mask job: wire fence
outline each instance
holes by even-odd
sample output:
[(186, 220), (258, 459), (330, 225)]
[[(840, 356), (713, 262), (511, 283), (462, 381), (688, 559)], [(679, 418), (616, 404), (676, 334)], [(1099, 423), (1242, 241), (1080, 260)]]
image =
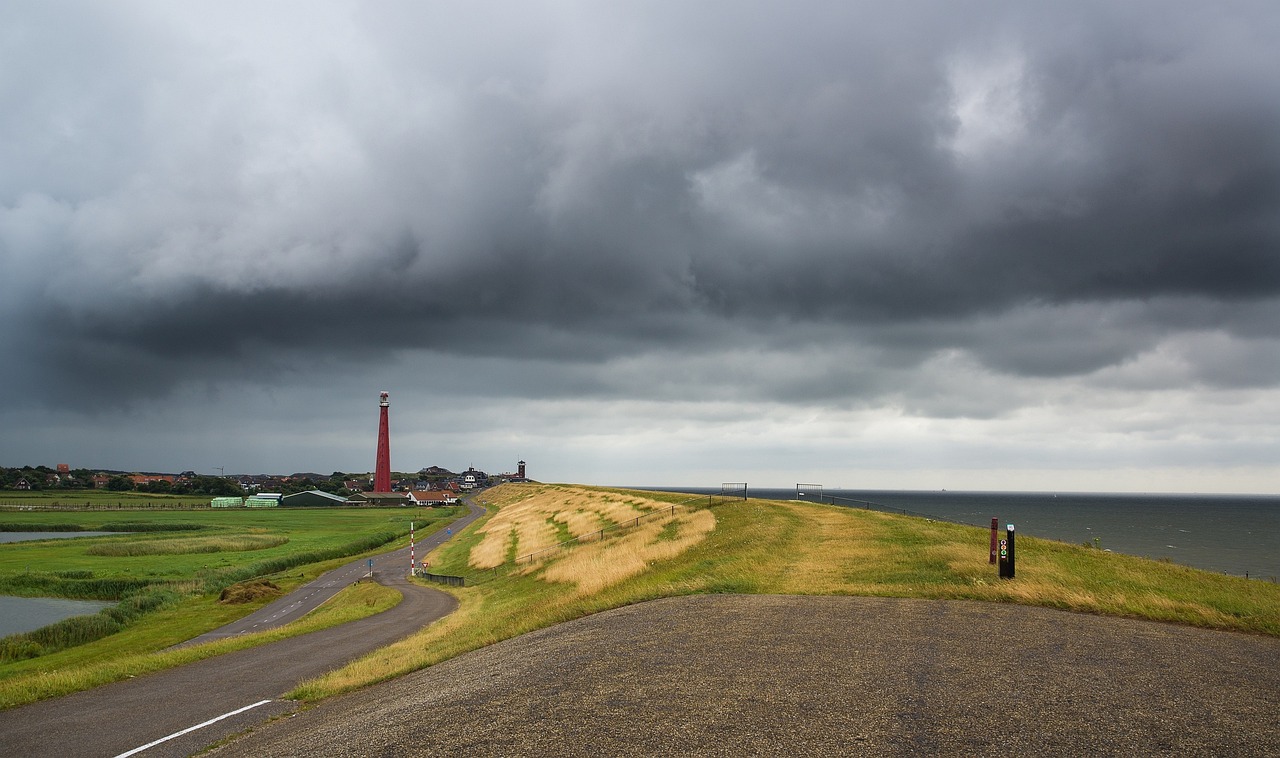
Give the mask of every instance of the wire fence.
[(73, 503), (53, 502), (51, 503), (0, 503), (0, 511), (75, 511), (98, 510), (146, 510), (151, 511), (174, 510), (186, 511), (197, 510), (207, 510), (211, 508), (210, 503), (148, 503), (144, 502), (128, 503), (105, 503), (95, 502)]
[(853, 507), (924, 518), (931, 520), (970, 526), (982, 526), (971, 522), (919, 512), (865, 500), (828, 495), (818, 495), (815, 502), (826, 503), (843, 507)]

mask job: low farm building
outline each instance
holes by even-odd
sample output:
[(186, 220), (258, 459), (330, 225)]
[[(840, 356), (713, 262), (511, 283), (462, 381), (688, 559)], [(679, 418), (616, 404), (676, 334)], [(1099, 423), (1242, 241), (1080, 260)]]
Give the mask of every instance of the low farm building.
[(325, 507), (346, 505), (348, 502), (346, 498), (319, 490), (309, 490), (283, 496), (279, 505), (286, 507)]
[(374, 506), (407, 506), (412, 503), (406, 492), (365, 492), (352, 494), (348, 501), (351, 505)]
[(430, 491), (416, 491), (409, 493), (412, 500), (415, 504), (422, 506), (429, 506), (448, 505), (457, 503), (458, 499), (456, 493), (448, 490), (434, 490)]

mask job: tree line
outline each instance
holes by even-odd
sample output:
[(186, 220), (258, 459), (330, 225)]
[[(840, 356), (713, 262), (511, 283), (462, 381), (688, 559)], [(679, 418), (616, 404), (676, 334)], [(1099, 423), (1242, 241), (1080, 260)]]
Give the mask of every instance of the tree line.
[[(24, 466), (11, 468), (0, 467), (0, 490), (28, 489), (34, 491), (55, 491), (93, 489), (95, 476), (100, 472), (88, 469), (73, 469), (62, 473), (46, 466)], [(126, 474), (115, 473), (106, 484), (106, 490), (117, 492), (134, 491), (165, 494), (187, 495), (235, 496), (244, 494), (238, 482), (221, 477), (196, 475), (173, 482), (162, 480), (137, 484)]]

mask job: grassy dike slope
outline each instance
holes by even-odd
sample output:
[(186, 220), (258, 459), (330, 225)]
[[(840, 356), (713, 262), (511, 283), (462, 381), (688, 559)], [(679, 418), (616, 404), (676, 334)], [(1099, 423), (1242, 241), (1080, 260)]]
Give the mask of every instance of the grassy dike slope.
[[(1280, 636), (1280, 586), (1026, 536), (1018, 538), (1018, 579), (1003, 582), (988, 562), (989, 530), (910, 517), (801, 502), (717, 499), (714, 508), (705, 508), (707, 499), (675, 494), (559, 485), (501, 485), (479, 497), (492, 513), (429, 557), (434, 572), (468, 576), (471, 586), (450, 590), (460, 599), (460, 610), (414, 636), (300, 687), (292, 696), (317, 699), (383, 681), (523, 633), (612, 608), (662, 597), (708, 593), (848, 595), (949, 599), (1033, 605)], [(545, 551), (531, 561), (511, 562), (546, 545), (647, 513), (644, 525), (620, 530), (566, 549)], [(678, 502), (674, 516), (662, 513)]]

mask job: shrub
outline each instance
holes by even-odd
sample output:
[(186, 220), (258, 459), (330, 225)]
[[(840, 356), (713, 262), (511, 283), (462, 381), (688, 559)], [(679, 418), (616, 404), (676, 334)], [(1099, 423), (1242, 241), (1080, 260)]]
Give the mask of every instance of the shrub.
[(12, 522), (0, 522), (0, 531), (7, 532), (51, 532), (84, 531), (84, 527), (77, 524), (39, 524)]
[(98, 527), (94, 531), (143, 532), (190, 531), (210, 528), (206, 525), (197, 523), (162, 523), (140, 522), (109, 522)]
[(85, 550), (85, 554), (89, 555), (114, 557), (229, 552), (241, 552), (267, 549), (288, 543), (289, 537), (281, 535), (232, 535), (230, 536), (180, 537), (126, 541), (115, 541), (92, 545)]
[(63, 572), (32, 572), (0, 577), (0, 594), (6, 594), (30, 597), (60, 597), (78, 599), (114, 601), (152, 585), (152, 580), (137, 578), (93, 578), (92, 572), (67, 571)]
[(62, 571), (56, 571), (52, 574), (58, 578), (67, 579), (92, 579), (94, 575), (91, 570), (66, 570)]

